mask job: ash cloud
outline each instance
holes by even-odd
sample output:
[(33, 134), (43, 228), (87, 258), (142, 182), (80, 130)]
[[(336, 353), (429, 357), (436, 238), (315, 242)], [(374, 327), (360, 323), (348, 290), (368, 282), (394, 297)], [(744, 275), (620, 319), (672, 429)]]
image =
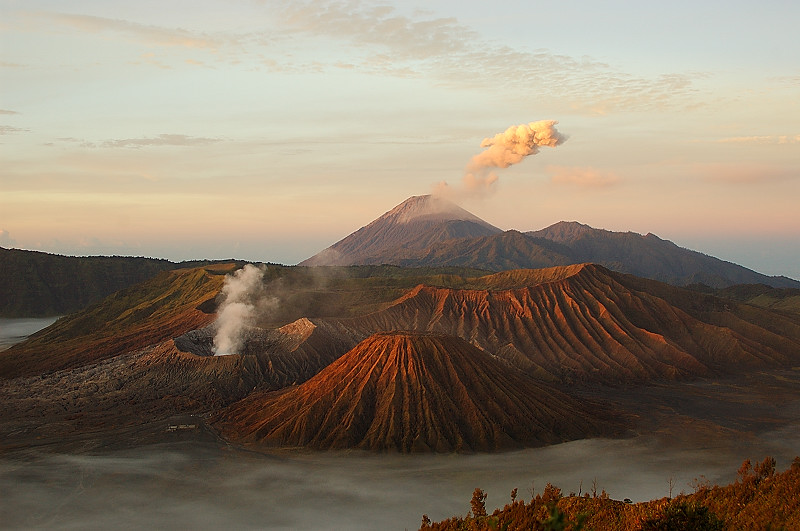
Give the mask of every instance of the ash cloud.
[(467, 166), (459, 188), (454, 188), (445, 182), (439, 183), (434, 192), (437, 195), (451, 196), (456, 195), (483, 195), (492, 192), (499, 178), (493, 169), (503, 169), (519, 163), (527, 157), (538, 153), (541, 147), (556, 147), (567, 140), (567, 136), (559, 132), (555, 126), (558, 122), (554, 120), (542, 120), (509, 127), (504, 131), (482, 141), (480, 146), (485, 149), (473, 157)]
[(257, 317), (271, 306), (277, 304), (277, 299), (268, 296), (265, 291), (263, 283), (265, 268), (247, 264), (241, 269), (226, 277), (221, 293), (224, 298), (218, 312), (216, 324), (216, 332), (213, 342), (213, 351), (215, 356), (224, 355), (239, 354), (245, 341), (248, 329), (254, 325)]

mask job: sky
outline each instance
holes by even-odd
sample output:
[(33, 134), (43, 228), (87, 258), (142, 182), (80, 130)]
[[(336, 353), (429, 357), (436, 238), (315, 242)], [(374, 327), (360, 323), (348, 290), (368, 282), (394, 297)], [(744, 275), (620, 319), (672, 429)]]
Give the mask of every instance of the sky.
[[(0, 246), (76, 255), (110, 254), (185, 259), (226, 258), (294, 264), (312, 255), (383, 214), (407, 198), (445, 188), (465, 208), (501, 229), (538, 230), (564, 219), (603, 229), (651, 234), (764, 273), (800, 277), (800, 49), (796, 44), (800, 3), (788, 1), (521, 1), (489, 2), (428, 0), (424, 2), (193, 0), (182, 1), (0, 0)], [(564, 141), (541, 149), (471, 187), (464, 178), (483, 141), (516, 126), (551, 119)]]

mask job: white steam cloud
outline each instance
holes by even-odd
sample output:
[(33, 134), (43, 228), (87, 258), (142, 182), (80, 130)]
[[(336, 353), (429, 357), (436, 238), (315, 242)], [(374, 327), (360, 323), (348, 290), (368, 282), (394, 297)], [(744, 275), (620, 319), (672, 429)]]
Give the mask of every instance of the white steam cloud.
[(257, 313), (257, 309), (265, 299), (263, 280), (265, 269), (248, 263), (241, 269), (226, 277), (221, 293), (225, 297), (218, 311), (216, 324), (217, 330), (213, 342), (214, 355), (223, 355), (238, 354), (243, 345), (247, 328), (254, 324)]
[(498, 176), (490, 170), (494, 168), (506, 168), (521, 161), (528, 156), (537, 154), (541, 146), (555, 147), (566, 141), (567, 137), (559, 132), (555, 127), (558, 122), (554, 120), (544, 120), (512, 126), (502, 133), (497, 134), (491, 138), (486, 138), (481, 142), (481, 146), (484, 150), (473, 157), (467, 166), (465, 174), (462, 180), (462, 190), (454, 190), (445, 182), (438, 183), (434, 194), (451, 196), (455, 194), (468, 195), (482, 195), (491, 191), (498, 180)]

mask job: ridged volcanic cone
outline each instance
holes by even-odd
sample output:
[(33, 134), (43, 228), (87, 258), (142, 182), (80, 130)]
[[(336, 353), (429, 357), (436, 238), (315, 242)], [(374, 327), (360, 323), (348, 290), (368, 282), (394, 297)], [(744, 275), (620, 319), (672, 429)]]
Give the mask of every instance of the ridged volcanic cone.
[(372, 335), (304, 384), (276, 392), (256, 393), (234, 404), (212, 420), (228, 440), (279, 446), (307, 446), (319, 449), (354, 448), (382, 451), (487, 451), (526, 446), (539, 446), (614, 432), (619, 423), (594, 419), (589, 406), (578, 402), (551, 386), (537, 381), (457, 337), (413, 332), (389, 332)]

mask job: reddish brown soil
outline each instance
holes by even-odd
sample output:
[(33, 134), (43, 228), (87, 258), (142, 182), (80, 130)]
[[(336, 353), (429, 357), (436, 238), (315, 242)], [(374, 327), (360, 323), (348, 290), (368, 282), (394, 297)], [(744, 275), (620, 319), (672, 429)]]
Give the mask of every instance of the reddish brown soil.
[[(529, 272), (528, 287), (510, 289), (460, 290), (419, 286), (386, 309), (355, 320), (338, 320), (342, 324), (359, 331), (365, 336), (376, 331), (413, 330), (458, 336), (534, 375), (556, 381), (590, 381), (618, 384), (664, 379), (703, 377), (768, 366), (787, 366), (800, 360), (800, 320), (796, 315), (783, 314), (698, 294), (656, 282), (611, 272), (601, 266), (585, 264)], [(523, 271), (492, 275), (482, 280), (489, 287), (527, 283)]]
[(339, 448), (360, 448), (372, 450), (423, 451), (482, 451), (524, 446), (538, 446), (619, 431), (619, 424), (608, 419), (592, 420), (592, 412), (598, 412), (596, 404), (581, 404), (549, 385), (532, 379), (457, 337), (406, 332), (377, 334), (369, 337), (306, 383), (279, 392), (255, 393), (217, 415), (214, 419), (224, 436), (230, 440), (288, 446), (309, 446), (320, 449)]

